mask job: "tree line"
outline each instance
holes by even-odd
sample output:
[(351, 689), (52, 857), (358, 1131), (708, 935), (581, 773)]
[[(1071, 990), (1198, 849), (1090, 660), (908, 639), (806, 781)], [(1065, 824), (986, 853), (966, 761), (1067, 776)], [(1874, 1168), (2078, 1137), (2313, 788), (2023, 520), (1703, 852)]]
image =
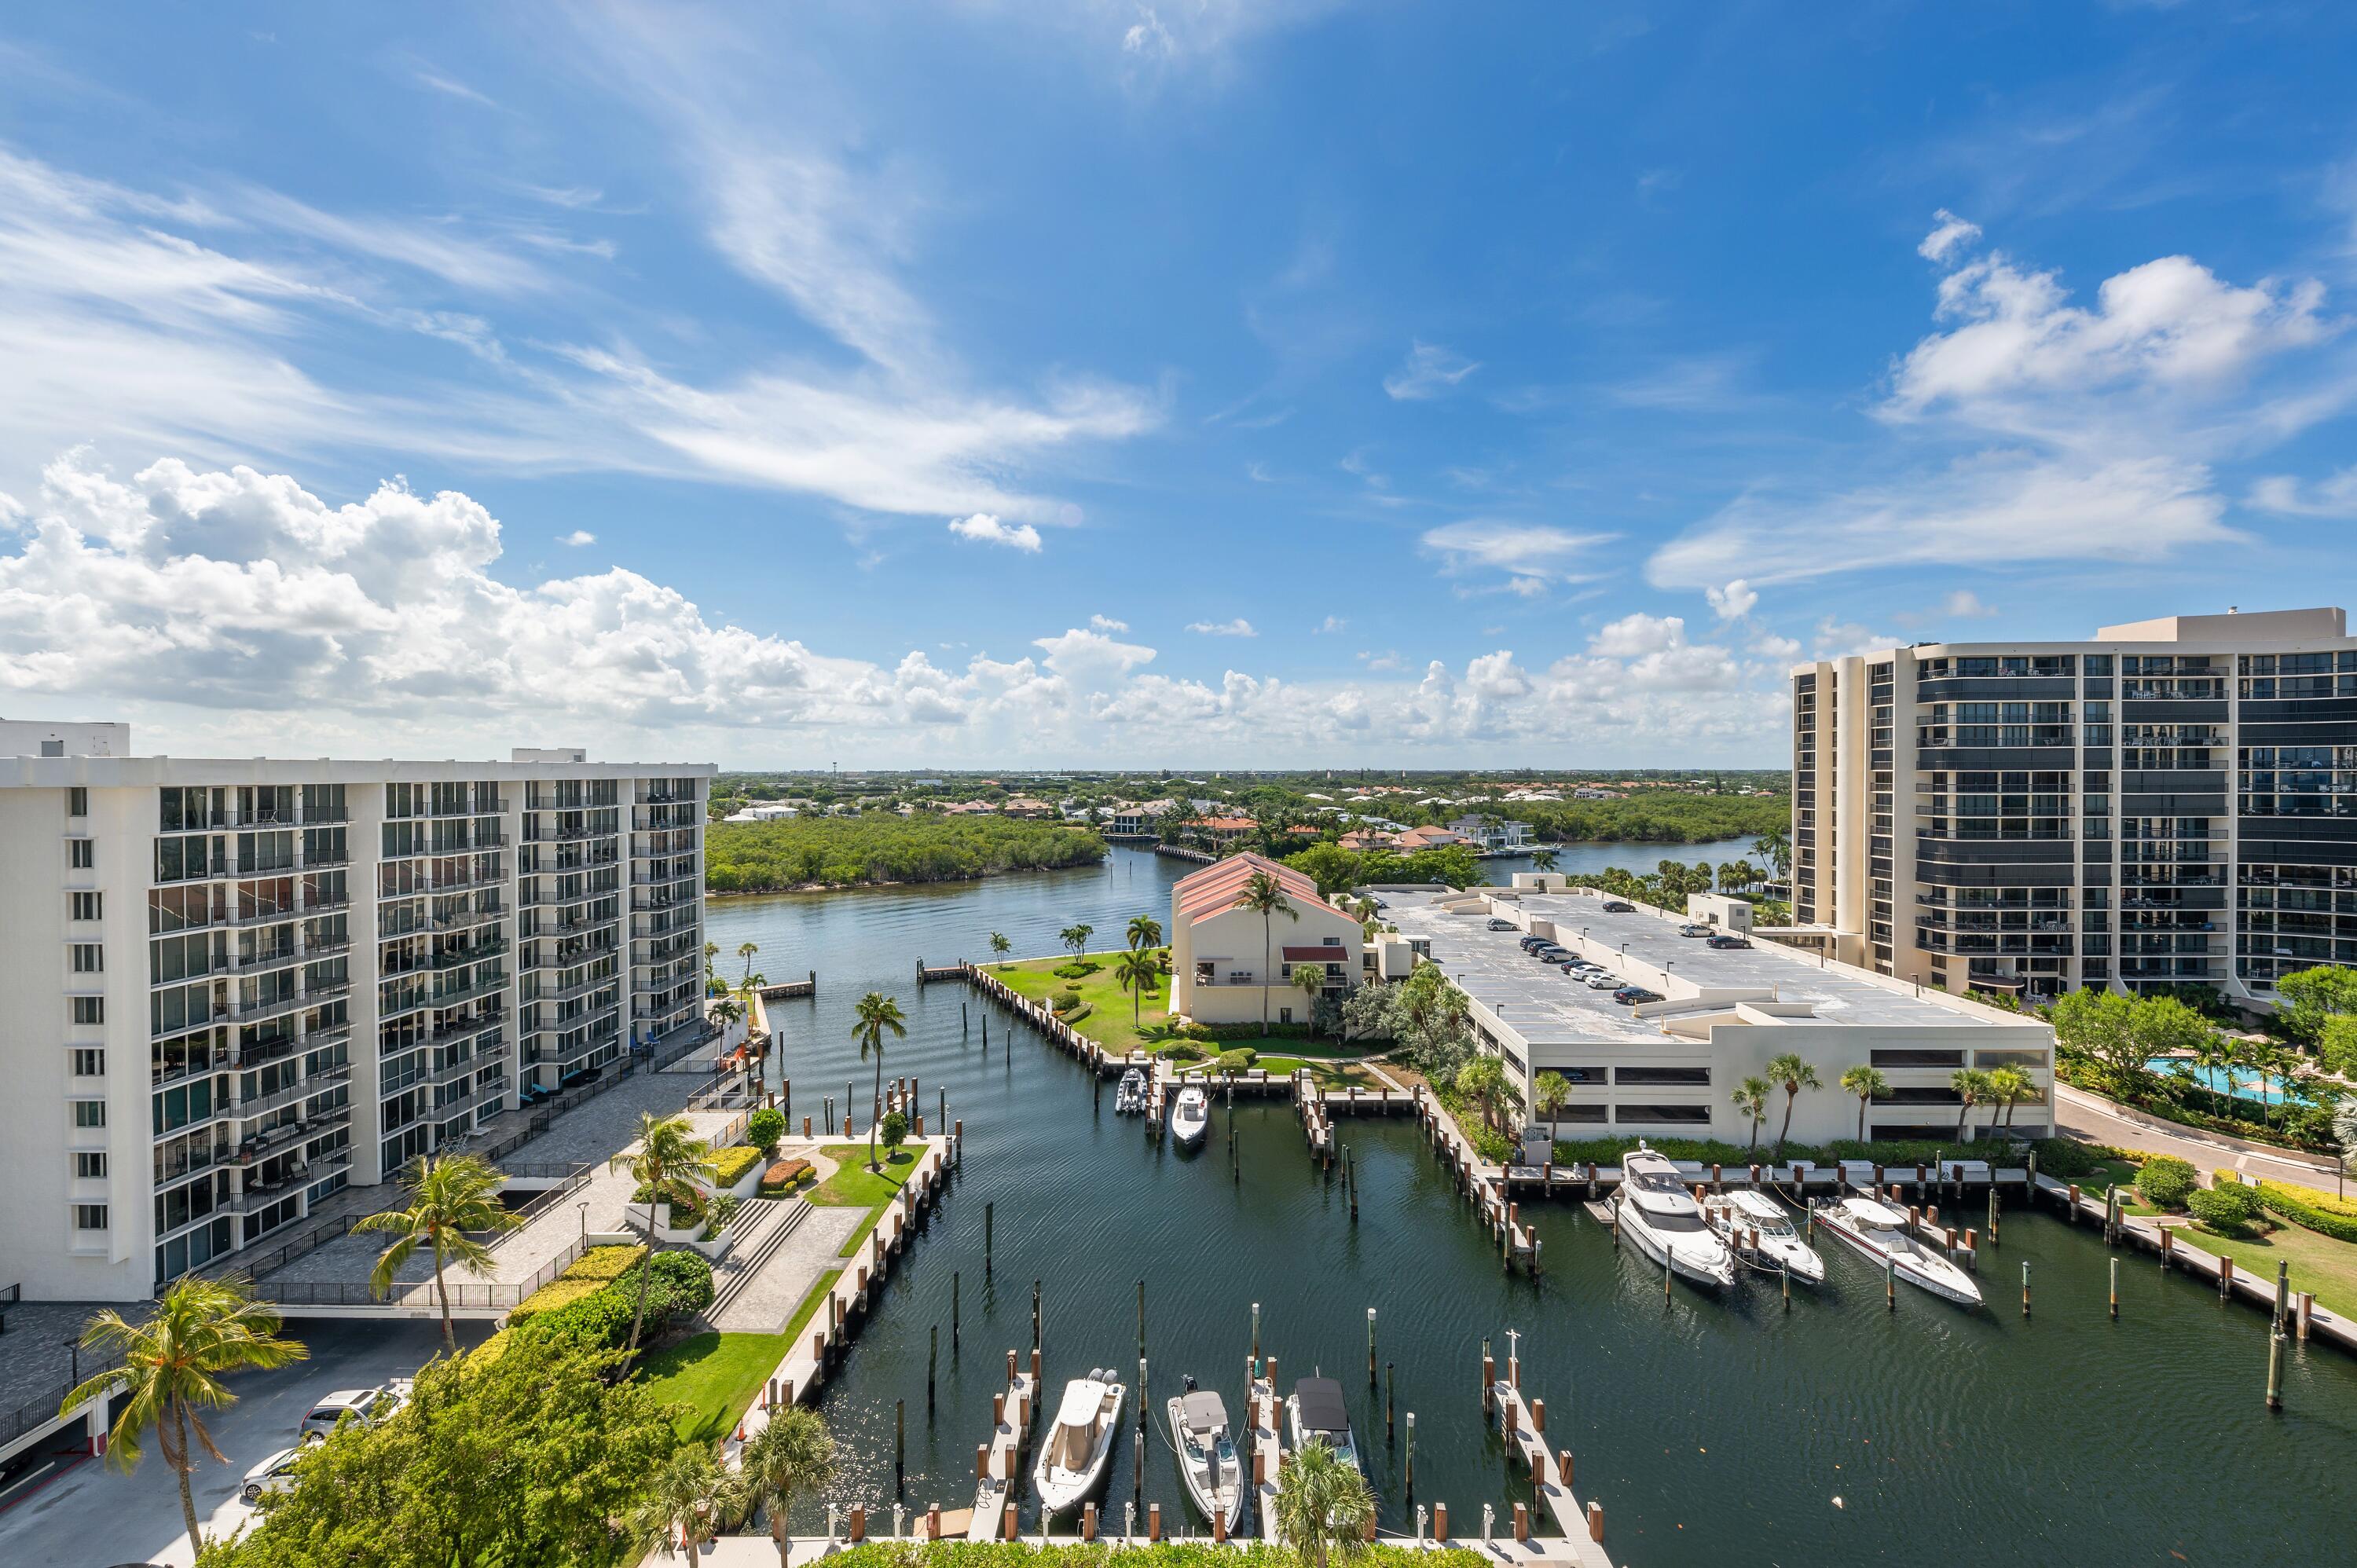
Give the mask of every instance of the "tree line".
[(901, 818), (884, 816), (791, 818), (759, 823), (715, 823), (706, 830), (706, 886), (712, 892), (775, 891), (798, 888), (967, 880), (999, 872), (1059, 868), (1102, 863), (1106, 854), (1105, 843), (1093, 832), (1052, 823), (986, 816)]

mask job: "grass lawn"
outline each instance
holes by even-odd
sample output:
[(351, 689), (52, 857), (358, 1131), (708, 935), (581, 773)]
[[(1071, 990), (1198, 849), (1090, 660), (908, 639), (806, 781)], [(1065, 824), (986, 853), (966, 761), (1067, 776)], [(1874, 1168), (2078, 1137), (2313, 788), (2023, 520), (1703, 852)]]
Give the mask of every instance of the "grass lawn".
[(908, 1148), (887, 1151), (878, 1146), (879, 1169), (872, 1173), (866, 1169), (867, 1145), (862, 1143), (825, 1144), (820, 1152), (839, 1163), (834, 1173), (807, 1194), (809, 1202), (823, 1206), (866, 1208), (870, 1210), (864, 1223), (845, 1242), (839, 1255), (851, 1257), (865, 1241), (886, 1208), (915, 1168), (918, 1155)]
[(676, 1431), (686, 1441), (716, 1443), (731, 1432), (825, 1297), (842, 1271), (830, 1269), (819, 1278), (785, 1330), (776, 1335), (703, 1333), (649, 1355), (641, 1361), (637, 1374), (659, 1401), (686, 1407), (675, 1419)]
[[(1113, 980), (1114, 953), (1091, 953), (1084, 960), (1098, 966), (1093, 973), (1073, 981), (1052, 972), (1070, 959), (1037, 960), (1007, 966), (989, 965), (987, 971), (1020, 994), (1047, 1005), (1055, 992), (1075, 990), (1092, 1009), (1075, 1027), (1116, 1055), (1140, 1048), (1151, 1050), (1172, 1041), (1168, 1006), (1169, 977), (1165, 974), (1157, 989), (1135, 999)], [(1208, 1051), (1249, 1047), (1264, 1054), (1316, 1060), (1359, 1057), (1370, 1051), (1366, 1044), (1293, 1036), (1265, 1037), (1200, 1043)], [(1271, 1009), (1299, 1004), (1299, 993), (1279, 986)]]
[(2312, 1292), (2319, 1303), (2340, 1314), (2357, 1314), (2357, 1247), (2285, 1222), (2265, 1236), (2231, 1237), (2216, 1234), (2197, 1224), (2180, 1229), (2179, 1239), (2204, 1251), (2233, 1258), (2237, 1271), (2272, 1281), (2278, 1261), (2289, 1262), (2292, 1292)]
[[(1276, 1076), (1285, 1076), (1307, 1066), (1321, 1089), (1343, 1089), (1353, 1083), (1374, 1088), (1375, 1079), (1356, 1063), (1337, 1063), (1324, 1059), (1305, 1059), (1297, 1049), (1300, 1041), (1267, 1039), (1255, 1041), (1206, 1043), (1205, 1049), (1229, 1049), (1248, 1047), (1259, 1051), (1273, 1047), (1279, 1053), (1258, 1055), (1254, 1066)], [(1208, 1058), (1202, 1062), (1178, 1065), (1181, 1075), (1210, 1071), (1211, 1061)]]

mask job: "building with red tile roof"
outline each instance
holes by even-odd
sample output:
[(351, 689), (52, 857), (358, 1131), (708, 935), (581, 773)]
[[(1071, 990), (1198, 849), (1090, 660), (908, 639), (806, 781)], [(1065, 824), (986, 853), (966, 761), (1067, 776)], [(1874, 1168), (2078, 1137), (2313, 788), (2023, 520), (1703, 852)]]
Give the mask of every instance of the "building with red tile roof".
[[(1321, 897), (1309, 876), (1249, 851), (1230, 856), (1180, 880), (1173, 886), (1169, 928), (1173, 980), (1172, 1012), (1201, 1023), (1308, 1022), (1308, 1002), (1294, 976), (1297, 967), (1316, 966), (1330, 992), (1354, 985), (1363, 967), (1363, 934), (1358, 920)], [(1288, 908), (1266, 918), (1238, 904), (1249, 882), (1264, 873), (1275, 878)]]

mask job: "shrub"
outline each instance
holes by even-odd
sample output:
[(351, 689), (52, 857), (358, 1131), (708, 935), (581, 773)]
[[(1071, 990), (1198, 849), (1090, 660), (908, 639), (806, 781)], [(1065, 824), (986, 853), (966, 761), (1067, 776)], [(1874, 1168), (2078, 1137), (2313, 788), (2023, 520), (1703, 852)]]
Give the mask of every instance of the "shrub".
[(1188, 1063), (1203, 1060), (1207, 1054), (1201, 1046), (1189, 1039), (1181, 1038), (1168, 1043), (1157, 1048), (1155, 1054), (1171, 1061)]
[(2220, 1187), (2195, 1189), (2187, 1194), (2186, 1204), (2189, 1212), (2207, 1228), (2221, 1234), (2233, 1236), (2245, 1234), (2263, 1210), (2258, 1192), (2232, 1179)]
[(732, 1187), (765, 1158), (761, 1150), (751, 1145), (737, 1145), (718, 1151), (714, 1156), (715, 1174), (712, 1183), (716, 1189), (723, 1191)]
[(2270, 1181), (2262, 1181), (2256, 1190), (2264, 1208), (2307, 1229), (2342, 1241), (2357, 1242), (2357, 1204), (2310, 1189)]
[(2038, 1157), (2040, 1172), (2065, 1181), (2093, 1174), (2099, 1168), (2102, 1157), (2096, 1149), (2071, 1139), (2037, 1140), (2033, 1145)]
[(1059, 977), (1070, 980), (1079, 980), (1097, 972), (1100, 966), (1092, 961), (1075, 961), (1057, 967), (1052, 972)]
[(2160, 1208), (2176, 1209), (2183, 1207), (2186, 1197), (2198, 1185), (2197, 1172), (2190, 1163), (2176, 1156), (2155, 1156), (2145, 1163), (2137, 1174), (2136, 1184), (2136, 1191), (2146, 1203)]
[(1051, 997), (1051, 1008), (1060, 1015), (1068, 1012), (1080, 1004), (1082, 998), (1076, 990), (1066, 988), (1054, 993)]
[(510, 1326), (519, 1326), (543, 1316), (559, 1311), (604, 1291), (611, 1282), (604, 1279), (577, 1279), (569, 1277), (555, 1280), (533, 1292), (511, 1312), (508, 1321)]
[(646, 1250), (642, 1245), (607, 1245), (593, 1248), (565, 1271), (563, 1277), (568, 1280), (612, 1280), (630, 1271), (645, 1254)]
[(1513, 1158), (1516, 1153), (1514, 1144), (1504, 1133), (1484, 1127), (1471, 1128), (1473, 1143), (1477, 1153), (1483, 1161), (1502, 1165)]
[(747, 1133), (748, 1143), (760, 1153), (765, 1159), (773, 1159), (787, 1129), (787, 1122), (783, 1112), (774, 1107), (766, 1106), (754, 1111), (748, 1120)]
[(801, 1159), (785, 1159), (772, 1164), (765, 1172), (759, 1188), (759, 1195), (765, 1197), (779, 1196), (791, 1191), (805, 1177), (811, 1174), (813, 1167), (808, 1161)]
[(1223, 1073), (1240, 1073), (1252, 1069), (1258, 1058), (1258, 1054), (1253, 1047), (1237, 1047), (1221, 1052), (1212, 1062), (1213, 1070)]
[(887, 1113), (878, 1128), (878, 1141), (887, 1149), (896, 1149), (904, 1143), (909, 1133), (909, 1120), (904, 1112), (896, 1110)]

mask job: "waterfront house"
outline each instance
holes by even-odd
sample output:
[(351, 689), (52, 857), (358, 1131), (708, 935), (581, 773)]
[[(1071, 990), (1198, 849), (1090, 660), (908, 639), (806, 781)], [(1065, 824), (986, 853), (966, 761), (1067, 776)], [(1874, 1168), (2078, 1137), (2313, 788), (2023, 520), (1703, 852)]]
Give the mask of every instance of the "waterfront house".
[[(1207, 1024), (1257, 1022), (1265, 1014), (1276, 1022), (1307, 1022), (1306, 1000), (1294, 976), (1297, 966), (1313, 966), (1324, 975), (1328, 991), (1344, 989), (1361, 970), (1362, 933), (1359, 921), (1320, 897), (1310, 879), (1297, 871), (1249, 851), (1234, 854), (1181, 880), (1173, 886), (1169, 925), (1174, 1013)], [(1275, 876), (1292, 913), (1277, 912), (1267, 920), (1236, 902), (1254, 875), (1265, 872)]]

